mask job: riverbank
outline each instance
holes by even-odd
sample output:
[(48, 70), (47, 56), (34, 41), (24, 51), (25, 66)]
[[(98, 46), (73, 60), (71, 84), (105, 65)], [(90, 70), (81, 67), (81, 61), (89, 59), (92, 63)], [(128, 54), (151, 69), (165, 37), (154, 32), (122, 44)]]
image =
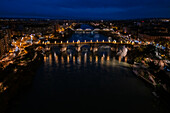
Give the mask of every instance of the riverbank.
[(151, 68), (148, 64), (148, 66), (141, 63), (133, 63), (135, 64), (131, 64), (131, 68), (134, 74), (141, 79), (150, 86), (153, 90), (153, 94), (156, 98), (160, 98), (160, 101), (163, 97), (164, 101), (170, 100), (170, 95), (169, 84), (169, 80), (168, 76), (165, 72), (165, 70), (161, 70), (157, 69), (158, 70), (151, 69)]
[(9, 107), (10, 103), (15, 97), (18, 93), (26, 87), (30, 85), (35, 74), (35, 72), (39, 66), (42, 62), (43, 58), (41, 53), (40, 52), (30, 51), (22, 58), (20, 60), (19, 58), (12, 64), (11, 64), (7, 67), (1, 73), (0, 90), (0, 113), (4, 113), (7, 109)]

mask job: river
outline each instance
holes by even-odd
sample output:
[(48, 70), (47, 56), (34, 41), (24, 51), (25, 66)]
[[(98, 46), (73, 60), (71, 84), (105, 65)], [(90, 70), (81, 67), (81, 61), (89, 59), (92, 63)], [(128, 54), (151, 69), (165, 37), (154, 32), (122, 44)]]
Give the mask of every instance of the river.
[(134, 75), (130, 68), (129, 64), (122, 62), (118, 62), (113, 55), (103, 56), (98, 56), (91, 54), (81, 54), (81, 53), (76, 56), (72, 55), (72, 56), (65, 54), (59, 54), (54, 50), (48, 55), (44, 56), (44, 61), (37, 71), (31, 87), (26, 90), (25, 92), (21, 93), (17, 100), (9, 111), (11, 113), (50, 113), (73, 112), (75, 113), (90, 112), (92, 111), (97, 112), (132, 113), (168, 113), (167, 106), (156, 99), (152, 94), (152, 90), (142, 81)]

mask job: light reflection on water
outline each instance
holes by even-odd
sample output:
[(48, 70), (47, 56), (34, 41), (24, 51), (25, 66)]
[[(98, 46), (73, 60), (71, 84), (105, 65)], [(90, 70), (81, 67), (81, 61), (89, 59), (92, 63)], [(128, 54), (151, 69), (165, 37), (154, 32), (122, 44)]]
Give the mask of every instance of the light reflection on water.
[[(56, 53), (54, 53), (55, 63), (58, 64), (58, 55), (57, 57)], [(45, 57), (46, 57), (46, 56), (45, 55)]]
[(48, 55), (45, 55), (44, 58), (44, 65), (46, 68), (56, 66), (56, 68), (58, 67), (63, 68), (64, 71), (65, 67), (70, 66), (70, 65), (74, 67), (75, 66), (79, 69), (84, 65), (86, 68), (89, 65), (100, 66), (98, 67), (109, 66), (107, 67), (114, 66), (124, 66), (129, 67), (129, 64), (128, 64), (124, 62), (120, 62), (115, 59), (115, 56), (109, 55), (107, 55), (103, 54), (102, 56), (94, 55), (90, 54), (90, 55), (86, 53), (85, 54), (81, 54), (81, 53), (77, 55), (63, 54), (64, 55), (58, 54), (56, 54), (55, 52)]
[(151, 94), (151, 91), (143, 82), (133, 75), (127, 63), (117, 61), (114, 56), (110, 55), (104, 55), (100, 56), (89, 54), (67, 55), (69, 54), (56, 54), (55, 52), (48, 55), (44, 56), (44, 62), (37, 72), (32, 86), (28, 93), (19, 97), (21, 98), (18, 105), (15, 106), (10, 113), (35, 113), (39, 112), (44, 113), (69, 112), (73, 112), (77, 113), (81, 111), (83, 112), (88, 111), (92, 109), (99, 113), (102, 110), (112, 112), (120, 113), (124, 113), (128, 111), (130, 113), (144, 113), (142, 112), (151, 113), (163, 113), (162, 110), (164, 110), (164, 105), (157, 104), (154, 100), (154, 98)]
[[(120, 64), (124, 64), (124, 65), (128, 66), (128, 64), (123, 62), (117, 62), (117, 59), (116, 61), (114, 56), (107, 55), (107, 56), (103, 54), (102, 56), (94, 55), (88, 55), (87, 53), (83, 54), (78, 54), (77, 56), (73, 55), (74, 56), (66, 54), (64, 55), (58, 55), (54, 52), (53, 54), (45, 55), (44, 58), (44, 64), (47, 66), (51, 66), (55, 64), (56, 65), (74, 64), (87, 64), (85, 63), (93, 64), (93, 63), (97, 65), (98, 64), (102, 64), (102, 65), (104, 64), (110, 66), (110, 65), (114, 65), (115, 62)], [(51, 57), (53, 56), (54, 58)]]
[(73, 56), (73, 63), (75, 66), (75, 56)]

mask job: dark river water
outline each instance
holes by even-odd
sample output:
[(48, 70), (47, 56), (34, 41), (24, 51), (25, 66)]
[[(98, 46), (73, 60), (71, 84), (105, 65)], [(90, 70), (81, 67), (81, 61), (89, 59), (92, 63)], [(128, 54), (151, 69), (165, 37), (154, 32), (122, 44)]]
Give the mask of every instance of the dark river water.
[(134, 75), (130, 69), (128, 64), (123, 62), (119, 63), (114, 57), (110, 56), (105, 56), (81, 55), (76, 56), (62, 55), (57, 55), (54, 51), (49, 55), (44, 57), (44, 62), (37, 71), (34, 81), (30, 89), (24, 93), (19, 97), (18, 101), (11, 110), (11, 113), (50, 113), (73, 112), (75, 113), (88, 112), (92, 110), (96, 112), (105, 112), (126, 113), (124, 112), (133, 113), (168, 113), (162, 104), (159, 103), (152, 94), (150, 89), (139, 79)]
[(152, 90), (142, 81), (134, 75), (129, 66), (129, 64), (122, 62), (118, 62), (113, 55), (105, 56), (98, 56), (91, 54), (78, 54), (77, 56), (64, 54), (57, 54), (54, 49), (49, 55), (44, 56), (44, 61), (37, 71), (32, 86), (18, 97), (18, 101), (14, 104), (9, 112), (12, 113), (60, 113), (65, 112), (69, 113), (71, 112), (75, 113), (90, 112), (98, 112), (107, 113), (105, 112), (114, 113), (168, 113), (167, 106), (156, 99), (152, 94)]
[[(107, 41), (108, 41), (108, 37), (105, 36), (98, 33), (96, 33), (90, 32), (92, 33), (88, 32), (84, 33), (80, 32), (73, 34), (71, 38), (70, 36), (69, 42), (72, 42), (74, 40), (76, 43), (79, 39), (80, 42), (84, 42), (85, 40), (89, 42), (90, 41), (92, 40), (94, 42), (95, 41), (96, 43), (97, 39), (99, 41), (104, 41), (102, 40)], [(82, 24), (81, 27), (81, 29), (86, 30), (84, 29), (89, 29), (93, 30), (94, 28), (88, 25), (84, 24)]]
[(99, 41), (104, 41), (102, 40), (107, 41), (108, 41), (108, 38), (100, 34), (96, 33), (90, 34), (92, 33), (84, 33), (86, 34), (80, 33), (77, 33), (73, 34), (73, 35), (69, 40), (69, 42), (72, 42), (74, 40), (76, 43), (79, 39), (80, 42), (84, 42), (85, 40), (89, 42), (92, 40), (94, 42), (95, 41), (96, 43), (97, 39)]

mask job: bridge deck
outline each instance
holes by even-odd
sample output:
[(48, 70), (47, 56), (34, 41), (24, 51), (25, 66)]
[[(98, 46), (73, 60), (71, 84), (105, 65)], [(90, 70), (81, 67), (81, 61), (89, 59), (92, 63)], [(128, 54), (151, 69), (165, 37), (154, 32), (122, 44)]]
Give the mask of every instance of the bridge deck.
[(128, 43), (114, 42), (59, 42), (61, 43), (57, 42), (55, 43), (41, 43), (39, 44), (48, 45), (62, 45), (75, 44), (109, 44), (122, 45), (139, 45), (141, 44), (136, 44), (128, 42)]

